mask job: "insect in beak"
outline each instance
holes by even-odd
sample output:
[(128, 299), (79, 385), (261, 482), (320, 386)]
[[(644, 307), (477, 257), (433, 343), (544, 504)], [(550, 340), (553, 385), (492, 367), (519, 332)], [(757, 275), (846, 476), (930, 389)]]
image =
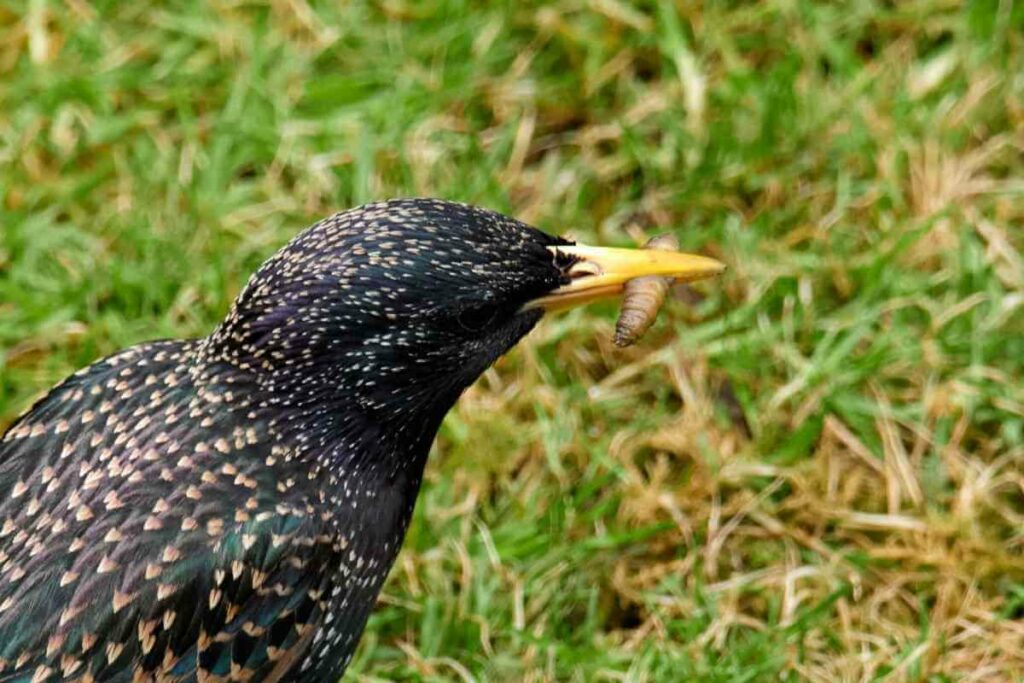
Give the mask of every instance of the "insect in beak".
[(628, 281), (647, 276), (658, 276), (670, 279), (674, 282), (691, 282), (719, 274), (725, 270), (725, 265), (714, 259), (694, 254), (656, 249), (635, 249), (595, 247), (582, 245), (548, 247), (559, 258), (572, 260), (567, 273), (571, 281), (527, 303), (523, 309), (542, 308), (549, 311), (564, 309), (619, 295)]

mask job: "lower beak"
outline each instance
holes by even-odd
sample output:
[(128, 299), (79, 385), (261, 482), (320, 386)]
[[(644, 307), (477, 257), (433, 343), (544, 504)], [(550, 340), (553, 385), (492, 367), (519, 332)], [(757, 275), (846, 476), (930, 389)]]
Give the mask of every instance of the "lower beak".
[(660, 276), (677, 282), (690, 282), (719, 274), (725, 270), (725, 265), (714, 259), (693, 254), (652, 249), (633, 249), (593, 247), (584, 245), (548, 247), (557, 255), (567, 256), (575, 259), (568, 272), (571, 282), (525, 304), (524, 309), (541, 308), (548, 310), (559, 310), (619, 295), (628, 280), (648, 276)]

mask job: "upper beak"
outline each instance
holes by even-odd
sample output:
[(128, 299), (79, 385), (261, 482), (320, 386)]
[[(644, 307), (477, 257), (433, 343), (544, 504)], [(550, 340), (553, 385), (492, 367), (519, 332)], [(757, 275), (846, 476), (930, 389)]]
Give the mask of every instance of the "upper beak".
[(626, 282), (639, 277), (658, 276), (669, 278), (676, 282), (689, 282), (717, 275), (727, 267), (715, 259), (693, 254), (653, 249), (602, 248), (583, 245), (549, 247), (553, 252), (576, 257), (576, 262), (568, 269), (571, 282), (525, 304), (526, 309), (541, 307), (547, 310), (556, 310), (576, 306), (596, 300), (615, 296), (621, 293)]

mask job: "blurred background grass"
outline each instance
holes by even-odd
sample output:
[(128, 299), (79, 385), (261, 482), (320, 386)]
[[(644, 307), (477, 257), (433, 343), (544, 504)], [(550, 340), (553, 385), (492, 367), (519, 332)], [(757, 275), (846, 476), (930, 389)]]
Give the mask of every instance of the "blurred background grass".
[(614, 304), (550, 319), (474, 387), (443, 427), (410, 535), (350, 674), (353, 680), (1019, 680), (1024, 674), (1024, 70), (1024, 4), (1013, 0), (817, 3), (804, 1), (475, 3), (452, 0), (321, 3), (293, 0), (144, 3), (80, 0), (0, 0), (0, 428), (68, 372), (117, 349), (149, 338), (205, 335), (223, 314), (250, 271), (300, 228), (335, 210), (391, 195), (433, 195), (489, 206), (553, 231), (604, 244), (632, 244), (653, 233), (674, 231), (684, 245), (729, 262), (727, 278), (679, 295), (640, 346), (621, 352), (610, 345)]

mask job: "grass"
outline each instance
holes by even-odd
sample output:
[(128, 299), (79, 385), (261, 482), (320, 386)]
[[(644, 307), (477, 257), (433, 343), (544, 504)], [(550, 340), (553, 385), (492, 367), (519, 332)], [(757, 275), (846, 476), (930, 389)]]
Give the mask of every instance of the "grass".
[(604, 244), (631, 244), (660, 231), (732, 264), (726, 279), (681, 294), (639, 346), (622, 352), (611, 346), (613, 304), (552, 318), (472, 388), (443, 426), (409, 537), (349, 675), (352, 680), (811, 681), (1024, 680), (1024, 4), (1011, 0), (818, 3), (801, 0), (692, 3), (558, 0), (548, 3), (435, 0), (306, 4), (306, 0), (128, 3), (81, 0), (0, 0), (0, 427), (68, 372), (118, 348), (149, 338), (204, 335), (224, 313), (249, 272), (298, 229), (333, 211), (376, 198), (414, 194), (453, 198), (502, 210), (548, 229)]

